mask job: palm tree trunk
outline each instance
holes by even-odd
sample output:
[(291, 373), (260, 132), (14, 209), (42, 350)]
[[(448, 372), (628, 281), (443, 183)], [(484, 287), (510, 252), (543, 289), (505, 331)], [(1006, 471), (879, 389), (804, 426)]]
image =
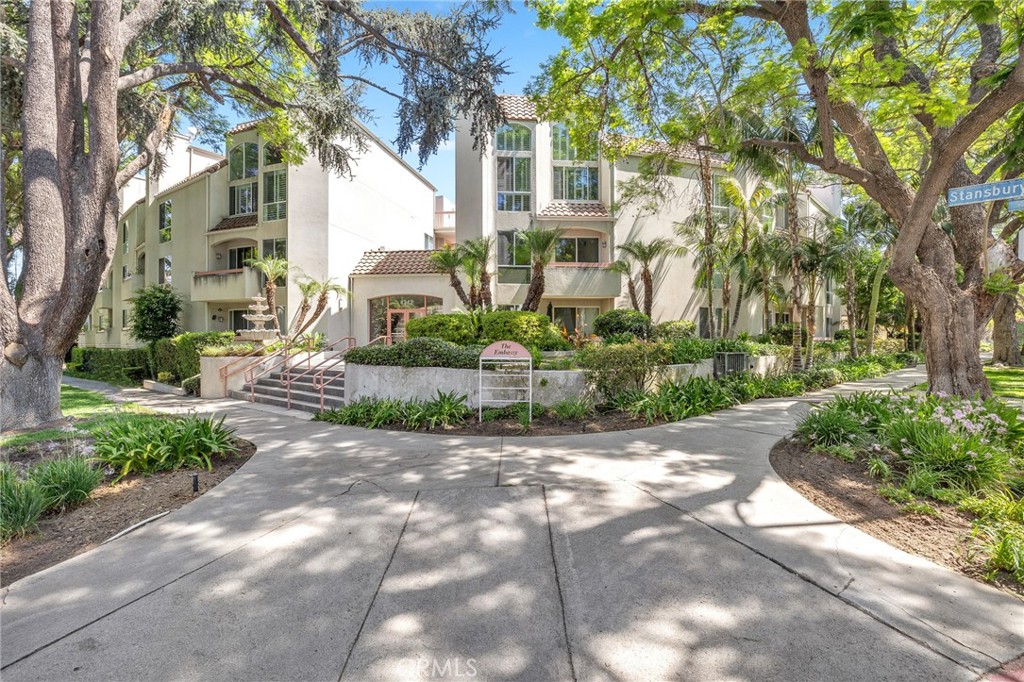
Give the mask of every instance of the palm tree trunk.
[(814, 359), (813, 355), (814, 349), (814, 340), (816, 328), (816, 307), (813, 302), (804, 306), (803, 315), (804, 325), (807, 330), (806, 358), (804, 364), (804, 369), (807, 370), (813, 366)]
[(644, 299), (643, 303), (644, 313), (650, 318), (653, 306), (653, 277), (649, 267), (644, 266), (641, 272), (644, 295)]
[(881, 286), (884, 274), (888, 267), (888, 261), (884, 256), (880, 261), (874, 274), (866, 324), (866, 333), (867, 337), (866, 346), (866, 352), (869, 356), (874, 350), (874, 341), (876, 334), (876, 326), (877, 310)]
[(471, 302), (465, 291), (456, 271), (449, 272), (450, 281), (450, 285), (456, 293), (460, 301), (468, 308), (472, 308)]
[(850, 331), (850, 357), (856, 359), (858, 354), (857, 341), (857, 327), (856, 284), (856, 280), (854, 268), (851, 264), (847, 269), (846, 278), (848, 327)]
[(280, 326), (276, 309), (276, 283), (271, 277), (266, 277), (265, 286), (265, 296), (269, 310), (269, 313), (273, 315), (273, 328), (280, 332)]
[(326, 308), (328, 303), (328, 293), (324, 292), (319, 295), (316, 306), (311, 316), (302, 327), (295, 332), (295, 336), (302, 334), (318, 320)]
[(803, 370), (802, 355), (802, 307), (800, 302), (801, 296), (801, 279), (799, 269), (799, 257), (794, 255), (793, 260), (792, 276), (793, 282), (791, 316), (791, 322), (793, 327), (792, 336), (792, 345), (793, 351), (791, 368), (794, 372)]
[(770, 291), (767, 285), (762, 289), (763, 301), (763, 322), (764, 326), (763, 331), (766, 334), (771, 325), (771, 321), (769, 309), (770, 303)]
[(637, 292), (635, 283), (631, 275), (627, 279), (627, 290), (631, 304), (634, 310), (640, 311), (641, 307), (638, 300)]
[(708, 318), (709, 338), (713, 339), (716, 338), (716, 327), (714, 317), (714, 312), (713, 273), (713, 269), (709, 268), (710, 272), (708, 274), (707, 294)]
[(723, 316), (723, 322), (722, 337), (731, 337), (731, 328), (729, 324), (730, 320), (731, 300), (731, 278), (729, 274), (725, 274), (723, 277), (722, 302)]
[(306, 318), (311, 308), (309, 298), (303, 297), (298, 313), (292, 324), (292, 328), (294, 329), (293, 336), (298, 336), (305, 327)]
[(536, 312), (543, 294), (545, 286), (545, 268), (544, 264), (535, 264), (532, 266), (531, 279), (522, 308), (525, 311)]
[(480, 304), (479, 291), (478, 286), (475, 282), (471, 282), (469, 295), (470, 301), (470, 308), (476, 309)]
[(738, 321), (743, 300), (750, 294), (750, 288), (748, 287), (744, 291), (744, 286), (741, 281), (738, 291), (730, 327), (732, 331), (732, 337), (735, 338)]
[(486, 310), (490, 310), (492, 306), (491, 281), (490, 273), (486, 270), (486, 263), (480, 273), (480, 305)]

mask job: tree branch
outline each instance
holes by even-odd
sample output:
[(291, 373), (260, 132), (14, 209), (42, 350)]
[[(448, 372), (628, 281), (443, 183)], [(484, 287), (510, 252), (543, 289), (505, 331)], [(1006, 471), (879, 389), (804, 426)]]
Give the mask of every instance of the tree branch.
[(970, 68), (971, 80), (968, 103), (972, 104), (980, 101), (989, 89), (980, 82), (998, 70), (997, 62), (1002, 42), (1002, 33), (998, 21), (992, 22), (977, 22), (980, 45), (979, 53)]
[(163, 109), (153, 130), (149, 133), (139, 154), (127, 164), (118, 172), (115, 182), (118, 190), (140, 171), (151, 163), (155, 157), (160, 143), (166, 135), (171, 125), (175, 108), (168, 103)]
[(319, 64), (319, 57), (316, 51), (314, 51), (288, 18), (284, 14), (278, 4), (273, 0), (265, 0), (265, 4), (274, 20), (289, 37), (292, 41), (307, 57), (314, 64)]
[(164, 0), (141, 0), (134, 9), (120, 21), (118, 29), (118, 38), (120, 46), (120, 52), (124, 51), (130, 43), (136, 39), (146, 27), (156, 20), (163, 8)]
[(817, 166), (828, 172), (834, 173), (862, 185), (874, 182), (875, 178), (867, 171), (855, 165), (835, 159), (833, 163), (827, 163), (825, 159), (812, 154), (802, 142), (789, 142), (764, 138), (748, 138), (741, 143), (745, 146), (753, 146), (778, 149), (791, 152), (803, 162)]
[(259, 88), (236, 77), (220, 69), (196, 63), (158, 63), (118, 77), (118, 90), (123, 91), (157, 79), (173, 75), (190, 74), (201, 74), (213, 80), (218, 80), (249, 93), (268, 106), (284, 109), (293, 108), (295, 104), (281, 101), (267, 95)]

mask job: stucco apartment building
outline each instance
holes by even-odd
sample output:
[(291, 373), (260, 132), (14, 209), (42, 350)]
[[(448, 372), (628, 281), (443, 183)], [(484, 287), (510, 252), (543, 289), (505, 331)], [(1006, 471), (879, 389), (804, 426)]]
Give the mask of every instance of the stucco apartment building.
[[(120, 347), (138, 345), (127, 331), (132, 296), (146, 284), (168, 283), (185, 296), (182, 329), (193, 331), (221, 331), (246, 329), (244, 317), (252, 297), (263, 292), (260, 275), (246, 265), (246, 260), (272, 254), (287, 258), (294, 268), (286, 285), (278, 290), (278, 312), (281, 321), (290, 320), (302, 298), (294, 283), (301, 275), (319, 279), (331, 277), (344, 286), (364, 251), (384, 249), (421, 249), (433, 247), (435, 188), (385, 144), (367, 131), (367, 148), (353, 165), (352, 178), (324, 171), (314, 158), (299, 164), (285, 163), (277, 150), (260, 137), (258, 121), (233, 127), (226, 139), (227, 158), (192, 145), (187, 137), (176, 136), (167, 152), (167, 168), (159, 178), (140, 175), (124, 188), (115, 257), (78, 343), (83, 346)], [(349, 299), (332, 300), (329, 310), (314, 329), (334, 339), (352, 335)]]
[[(679, 241), (674, 228), (699, 206), (698, 161), (694, 150), (672, 150), (683, 169), (670, 179), (671, 190), (656, 208), (624, 201), (622, 185), (638, 175), (643, 157), (667, 150), (657, 143), (641, 143), (632, 154), (612, 161), (602, 157), (578, 158), (564, 125), (538, 120), (534, 106), (525, 96), (502, 97), (506, 122), (482, 155), (474, 146), (467, 125), (459, 125), (456, 136), (456, 165), (455, 240), (461, 242), (490, 235), (496, 243), (493, 302), (500, 308), (517, 308), (524, 300), (530, 276), (528, 255), (519, 245), (516, 235), (534, 225), (561, 229), (564, 236), (546, 273), (546, 288), (539, 309), (561, 327), (589, 332), (594, 317), (603, 311), (630, 306), (623, 277), (607, 267), (620, 255), (617, 247), (630, 241), (663, 237)], [(356, 315), (363, 301), (393, 295), (369, 323), (368, 336), (400, 335), (408, 318), (458, 306), (446, 277), (433, 274), (425, 252), (367, 253), (352, 275)], [(695, 288), (693, 256), (664, 258), (654, 273), (655, 292), (654, 321), (690, 319), (707, 334), (709, 318), (705, 290)], [(841, 195), (837, 187), (815, 188), (797, 198), (803, 225), (841, 214)], [(817, 335), (829, 336), (839, 327), (842, 307), (828, 284), (819, 294), (816, 304)], [(767, 322), (759, 296), (751, 296), (745, 303), (738, 322), (738, 330), (761, 334)], [(714, 163), (716, 210), (729, 211), (719, 183), (730, 174), (720, 159)], [(771, 323), (789, 321), (789, 310), (774, 310), (767, 318)], [(714, 320), (721, 324), (721, 288), (716, 289)], [(410, 307), (412, 293), (425, 296), (422, 310)], [(765, 218), (782, 227), (783, 209)], [(750, 182), (750, 178), (738, 177), (740, 184)]]

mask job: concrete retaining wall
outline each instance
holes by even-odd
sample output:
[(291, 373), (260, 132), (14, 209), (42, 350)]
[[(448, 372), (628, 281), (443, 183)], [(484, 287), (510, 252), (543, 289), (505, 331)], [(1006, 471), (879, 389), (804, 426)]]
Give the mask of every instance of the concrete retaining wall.
[[(364, 398), (388, 398), (406, 401), (434, 399), (439, 391), (467, 395), (467, 405), (475, 409), (479, 403), (479, 370), (426, 367), (414, 368), (349, 364), (345, 370), (346, 401), (351, 402)], [(582, 371), (566, 371), (544, 370), (533, 372), (533, 401), (545, 405), (550, 405), (564, 399), (582, 395), (587, 388)], [(519, 380), (509, 380), (509, 386), (518, 385)], [(501, 383), (496, 377), (491, 377), (491, 383)], [(506, 397), (499, 393), (490, 398)]]
[[(233, 374), (228, 377), (226, 385), (220, 374), (220, 369), (238, 360), (239, 356), (217, 357), (209, 357), (201, 356), (200, 361), (200, 374), (201, 380), (200, 392), (202, 398), (222, 398), (227, 396), (227, 391), (234, 390), (241, 390), (244, 383), (244, 373), (241, 369), (256, 359), (240, 362), (231, 368)], [(271, 360), (277, 361), (278, 357)]]

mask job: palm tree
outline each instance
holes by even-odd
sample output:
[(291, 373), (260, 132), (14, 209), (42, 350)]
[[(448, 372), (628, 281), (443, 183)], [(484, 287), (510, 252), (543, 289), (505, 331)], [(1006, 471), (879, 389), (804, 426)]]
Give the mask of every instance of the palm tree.
[(845, 264), (841, 259), (838, 240), (834, 236), (837, 229), (834, 225), (835, 221), (830, 219), (825, 221), (813, 220), (809, 234), (800, 243), (800, 265), (802, 274), (807, 285), (807, 300), (803, 307), (802, 313), (808, 336), (804, 369), (810, 369), (813, 364), (814, 337), (816, 332), (816, 305), (818, 293), (827, 280), (845, 275)]
[(531, 277), (528, 289), (522, 307), (524, 311), (536, 312), (543, 296), (545, 285), (545, 268), (552, 260), (563, 231), (557, 228), (532, 227), (519, 233), (518, 237), (530, 255), (531, 265)]
[(447, 244), (443, 249), (435, 250), (429, 254), (429, 259), (437, 270), (449, 276), (449, 283), (464, 306), (468, 308), (472, 308), (470, 299), (467, 295), (459, 278), (459, 271), (463, 264), (463, 256), (460, 250)]
[[(736, 209), (734, 214), (733, 239), (728, 275), (735, 270), (739, 284), (731, 319), (728, 323), (727, 333), (731, 336), (735, 336), (743, 302), (755, 289), (751, 282), (757, 271), (757, 265), (753, 260), (751, 254), (751, 244), (758, 234), (766, 232), (766, 224), (763, 218), (766, 209), (773, 209), (777, 201), (774, 191), (768, 184), (761, 180), (753, 180), (745, 187), (736, 180), (728, 177), (723, 183), (724, 192), (731, 205)], [(723, 308), (728, 316), (728, 309), (726, 305), (725, 285), (723, 282)], [(767, 230), (770, 235), (771, 224), (767, 223)]]
[(630, 258), (625, 258), (614, 261), (608, 266), (608, 270), (626, 277), (628, 295), (633, 309), (637, 311), (641, 309), (637, 293), (636, 284), (633, 274), (633, 264)]
[(777, 232), (772, 224), (763, 224), (752, 232), (749, 237), (748, 247), (739, 270), (739, 277), (744, 281), (749, 292), (758, 291), (762, 298), (763, 328), (766, 332), (771, 325), (771, 310), (774, 304), (780, 304), (785, 298), (785, 290), (780, 279), (778, 263), (789, 242)]
[(266, 301), (270, 311), (274, 314), (273, 322), (274, 328), (280, 332), (280, 326), (276, 310), (276, 289), (286, 282), (290, 267), (287, 260), (270, 255), (266, 255), (260, 259), (250, 259), (246, 261), (246, 265), (261, 273), (265, 279), (264, 285)]
[(466, 241), (459, 246), (463, 256), (463, 268), (468, 271), (467, 262), (472, 263), (471, 267), (477, 272), (479, 281), (478, 304), (486, 310), (492, 307), (491, 280), (489, 270), (494, 244), (492, 236), (487, 236), (482, 238)]
[(656, 238), (649, 241), (633, 240), (618, 247), (620, 251), (637, 263), (640, 269), (640, 277), (643, 290), (643, 311), (649, 318), (652, 314), (654, 295), (654, 286), (652, 268), (656, 268), (667, 256), (678, 254), (680, 250), (677, 244), (667, 238)]
[[(293, 336), (298, 336), (308, 330), (320, 317), (326, 309), (329, 301), (329, 295), (333, 293), (338, 296), (346, 296), (348, 292), (346, 288), (335, 282), (333, 278), (329, 278), (322, 280), (306, 280), (300, 283), (299, 286), (307, 285), (311, 299), (314, 294), (317, 298), (317, 302), (312, 314), (304, 324), (296, 329)], [(303, 289), (303, 296), (307, 290)]]
[(719, 230), (708, 231), (706, 213), (703, 208), (691, 214), (684, 222), (675, 224), (675, 232), (684, 242), (684, 249), (693, 254), (695, 271), (697, 271), (694, 286), (705, 289), (708, 314), (708, 329), (710, 338), (714, 338), (717, 333), (714, 317), (714, 294), (715, 274), (720, 270), (723, 260), (722, 242), (715, 238)]
[(302, 296), (302, 299), (297, 313), (291, 325), (291, 329), (300, 329), (303, 325), (308, 314), (312, 307), (311, 301), (317, 294), (316, 281), (309, 278), (297, 280), (296, 284)]

